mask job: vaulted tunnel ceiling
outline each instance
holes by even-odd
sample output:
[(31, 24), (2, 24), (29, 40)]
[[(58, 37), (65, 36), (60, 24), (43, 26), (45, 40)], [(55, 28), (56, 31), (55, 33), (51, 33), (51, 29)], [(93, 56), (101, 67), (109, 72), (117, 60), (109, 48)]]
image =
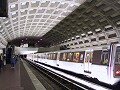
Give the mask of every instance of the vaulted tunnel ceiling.
[(45, 39), (53, 44), (57, 44), (57, 43), (73, 38), (71, 37), (76, 37), (77, 35), (82, 36), (81, 34), (83, 34), (88, 35), (89, 33), (96, 34), (98, 31), (101, 32), (113, 29), (119, 28), (120, 20), (120, 0), (88, 0), (83, 4), (79, 6), (79, 7), (63, 20), (58, 24), (50, 31), (45, 35), (43, 36)]
[[(46, 46), (58, 44), (63, 41), (66, 40), (70, 39), (79, 35), (80, 37), (84, 35), (95, 34), (95, 35), (99, 32), (105, 32), (112, 29), (117, 30), (119, 29), (120, 23), (120, 0), (70, 0), (8, 0), (8, 6), (9, 4), (8, 11), (9, 17), (7, 18), (0, 18), (0, 30), (1, 34), (0, 35), (1, 41), (0, 46), (3, 47), (10, 41), (15, 44), (19, 41), (22, 43), (22, 39), (26, 40), (25, 39), (30, 37), (34, 37), (34, 40), (28, 39), (30, 40), (25, 42), (29, 42), (34, 41), (33, 43), (37, 43), (42, 37), (42, 44), (39, 43), (39, 46)], [(120, 37), (119, 31), (117, 36), (118, 37)]]
[[(0, 43), (0, 47), (5, 47), (7, 44), (7, 42), (11, 42), (11, 40), (13, 44), (15, 38), (21, 38), (20, 43), (22, 39), (22, 38), (27, 37), (29, 37), (28, 38), (32, 36), (37, 38), (37, 37), (41, 38), (43, 36), (49, 31), (58, 23), (62, 20), (69, 14), (73, 11), (81, 4), (86, 0), (8, 0), (8, 18), (2, 17), (0, 17), (0, 32), (1, 40), (3, 43), (2, 42)], [(47, 43), (43, 44), (46, 45), (46, 44)], [(46, 41), (45, 39), (44, 41)]]

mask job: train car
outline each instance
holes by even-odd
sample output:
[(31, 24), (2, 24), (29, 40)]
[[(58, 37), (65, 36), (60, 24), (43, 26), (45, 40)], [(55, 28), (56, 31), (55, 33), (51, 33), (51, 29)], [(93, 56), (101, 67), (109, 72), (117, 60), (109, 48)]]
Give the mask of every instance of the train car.
[(120, 44), (114, 44), (109, 46), (109, 45), (105, 47), (101, 47), (87, 48), (80, 49), (66, 50), (53, 52), (41, 53), (32, 54), (32, 56), (28, 55), (27, 58), (27, 59), (32, 60), (39, 62), (40, 62), (56, 67), (70, 71), (75, 72), (73, 73), (83, 74), (90, 77), (95, 78), (97, 78), (99, 81), (107, 83), (112, 85), (119, 81), (120, 79)]

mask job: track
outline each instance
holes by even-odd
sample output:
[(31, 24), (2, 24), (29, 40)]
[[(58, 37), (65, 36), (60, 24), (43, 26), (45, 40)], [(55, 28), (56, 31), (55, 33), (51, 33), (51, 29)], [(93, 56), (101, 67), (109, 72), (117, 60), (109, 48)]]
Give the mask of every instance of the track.
[(84, 89), (91, 90), (95, 90), (87, 86), (80, 83), (74, 81), (70, 79), (58, 74), (43, 67), (39, 65), (37, 65), (28, 61), (27, 61), (29, 64), (31, 64), (27, 66), (31, 67), (30, 68), (32, 67), (30, 65), (32, 65), (33, 67), (37, 69), (37, 72), (36, 70), (32, 70), (34, 74), (38, 76), (35, 77), (37, 77), (47, 90), (86, 90)]
[(47, 90), (62, 90), (62, 88), (57, 84), (51, 80), (49, 79), (51, 78), (45, 77), (47, 76), (40, 71), (34, 66), (33, 65), (32, 63), (26, 62), (25, 62), (27, 65), (31, 70), (37, 78), (42, 84), (46, 89)]

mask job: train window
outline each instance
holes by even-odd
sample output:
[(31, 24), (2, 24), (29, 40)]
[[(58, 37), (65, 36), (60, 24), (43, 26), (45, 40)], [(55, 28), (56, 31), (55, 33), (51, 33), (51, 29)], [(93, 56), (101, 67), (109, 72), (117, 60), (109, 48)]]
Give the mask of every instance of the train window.
[(80, 56), (80, 60), (83, 60), (84, 58), (84, 54), (81, 53)]
[(72, 61), (73, 57), (73, 53), (69, 52), (71, 53), (68, 53), (67, 57), (67, 61)]
[(54, 58), (54, 54), (51, 54), (51, 60), (55, 59)]
[(57, 55), (58, 55), (56, 52), (55, 57), (55, 61), (57, 59)]
[(101, 59), (101, 64), (103, 65), (107, 65), (108, 64), (108, 60), (109, 54), (108, 50), (103, 50), (101, 56), (102, 54)]
[(52, 60), (50, 59), (52, 59), (52, 54), (48, 54), (48, 59)]
[(93, 51), (89, 51), (91, 52), (86, 52), (85, 63), (86, 63), (90, 62), (91, 64), (93, 57)]
[(51, 55), (50, 59), (53, 60), (53, 54), (49, 54)]
[(73, 57), (73, 62), (79, 62), (80, 53), (78, 52), (74, 52)]
[(50, 54), (48, 54), (48, 59), (50, 59)]
[(115, 60), (115, 64), (120, 64), (120, 46), (116, 48), (116, 53)]
[(60, 59), (61, 61), (63, 57), (63, 53), (60, 53), (59, 61)]
[(57, 58), (57, 53), (53, 53), (55, 54), (52, 54), (52, 60), (56, 60)]
[(63, 59), (62, 60), (66, 61), (67, 59), (67, 53), (63, 53)]
[(50, 58), (52, 61), (53, 57), (53, 54), (50, 54)]
[(50, 59), (52, 60), (53, 58), (53, 54), (49, 54), (51, 55)]
[(101, 65), (99, 64), (101, 64), (100, 60), (101, 62), (101, 56), (102, 50), (94, 50), (93, 55), (93, 59), (92, 63), (95, 64)]
[(61, 53), (60, 56), (60, 60), (66, 61), (67, 59), (67, 53)]

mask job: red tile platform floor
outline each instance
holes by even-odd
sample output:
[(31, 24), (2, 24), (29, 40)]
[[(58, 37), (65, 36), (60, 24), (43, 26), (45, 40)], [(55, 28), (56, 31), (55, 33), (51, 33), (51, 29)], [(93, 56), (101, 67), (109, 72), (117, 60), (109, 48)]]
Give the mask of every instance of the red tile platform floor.
[(12, 65), (8, 64), (7, 65), (3, 67), (4, 68), (0, 70), (0, 90), (35, 90), (35, 89), (26, 71), (24, 67), (22, 62), (19, 60), (18, 61), (15, 66), (15, 68), (11, 68), (11, 66)]

